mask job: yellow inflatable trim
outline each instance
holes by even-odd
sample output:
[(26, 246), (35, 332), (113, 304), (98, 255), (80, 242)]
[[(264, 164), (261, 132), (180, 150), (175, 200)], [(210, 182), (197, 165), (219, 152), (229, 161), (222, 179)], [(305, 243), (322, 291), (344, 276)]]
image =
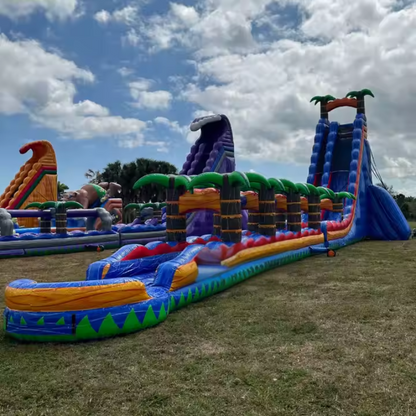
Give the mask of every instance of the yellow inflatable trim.
[(266, 257), (274, 255), (293, 250), (296, 250), (310, 246), (320, 244), (324, 242), (324, 238), (323, 233), (319, 235), (316, 235), (268, 244), (263, 246), (246, 249), (227, 259), (222, 261), (221, 265), (228, 267), (233, 267), (246, 262), (255, 260), (259, 258)]
[(170, 291), (176, 290), (180, 288), (194, 283), (198, 275), (198, 266), (195, 261), (191, 261), (191, 262), (181, 266), (179, 266), (175, 273), (171, 286)]
[(133, 281), (125, 283), (78, 287), (57, 288), (25, 289), (6, 287), (5, 294), (6, 306), (11, 309), (15, 310), (35, 312), (59, 312), (72, 311), (111, 307), (140, 302), (151, 299), (147, 293), (144, 284), (139, 281)]

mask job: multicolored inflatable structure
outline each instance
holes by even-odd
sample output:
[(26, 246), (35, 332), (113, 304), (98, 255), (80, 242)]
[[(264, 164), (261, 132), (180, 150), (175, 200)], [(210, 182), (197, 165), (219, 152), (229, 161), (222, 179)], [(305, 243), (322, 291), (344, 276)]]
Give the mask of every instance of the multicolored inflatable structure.
[[(355, 92), (355, 98), (313, 97), (321, 106), (321, 117), (317, 126), (307, 184), (296, 184), (284, 179), (267, 178), (258, 174), (235, 172), (204, 172), (195, 176), (188, 175), (168, 176), (153, 174), (142, 178), (135, 184), (136, 188), (151, 183), (158, 183), (166, 188), (166, 242), (152, 242), (145, 245), (133, 244), (124, 246), (106, 259), (92, 263), (87, 270), (85, 281), (62, 283), (40, 283), (26, 279), (14, 281), (7, 286), (5, 296), (7, 306), (4, 313), (5, 332), (14, 338), (30, 341), (76, 341), (101, 338), (138, 331), (164, 321), (170, 313), (186, 305), (217, 293), (264, 271), (320, 253), (334, 255), (336, 249), (368, 238), (388, 240), (409, 239), (411, 230), (393, 198), (383, 189), (373, 185), (371, 148), (368, 140), (363, 91)], [(214, 216), (213, 228), (209, 234), (191, 237), (186, 236), (187, 213), (210, 209)], [(345, 125), (328, 121), (328, 112), (345, 104), (358, 109), (354, 123)], [(248, 230), (242, 230), (242, 212), (245, 208), (249, 213)]]
[[(155, 204), (130, 204), (123, 209), (139, 209), (139, 217), (130, 224), (122, 224), (122, 200), (118, 196), (121, 186), (115, 183), (101, 183), (97, 184), (86, 184), (80, 190), (64, 192), (62, 202), (51, 199), (36, 197), (18, 209), (0, 209), (0, 258), (70, 253), (98, 248), (115, 249), (127, 244), (137, 243), (144, 244), (154, 241), (164, 241), (166, 237), (166, 218), (165, 209), (160, 210)], [(233, 136), (230, 123), (227, 117), (222, 114), (195, 119), (189, 128), (194, 131), (200, 130), (201, 134), (186, 159), (181, 173), (193, 175), (204, 172), (233, 172), (235, 168)], [(201, 210), (187, 214), (187, 236), (197, 236), (209, 233), (213, 225), (213, 213), (209, 210)], [(12, 218), (21, 222), (31, 220), (30, 227), (13, 227)], [(141, 221), (142, 209), (154, 211), (154, 215), (147, 215), (147, 221)], [(26, 184), (24, 173), (28, 170), (22, 168), (19, 177)], [(247, 224), (247, 213), (243, 210), (243, 225)], [(41, 142), (52, 151), (51, 143)], [(26, 208), (37, 208), (36, 212)], [(56, 174), (54, 188), (56, 188)]]
[[(23, 165), (0, 197), (0, 208), (13, 210), (22, 209), (27, 205), (33, 202), (57, 201), (57, 166), (55, 153), (51, 144), (46, 141), (36, 141), (27, 144), (20, 149), (20, 154), (25, 154), (31, 149), (34, 155)], [(19, 218), (19, 225), (26, 227), (33, 227), (37, 225), (37, 219), (33, 218)]]

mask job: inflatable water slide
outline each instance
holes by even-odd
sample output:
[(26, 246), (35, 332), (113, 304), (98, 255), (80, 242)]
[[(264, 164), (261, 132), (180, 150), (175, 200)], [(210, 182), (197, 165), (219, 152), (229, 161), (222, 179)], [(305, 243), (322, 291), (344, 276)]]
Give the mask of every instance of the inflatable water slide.
[[(266, 178), (259, 174), (235, 172), (203, 172), (195, 176), (183, 174), (166, 176), (155, 174), (142, 178), (135, 184), (136, 188), (153, 182), (165, 186), (167, 198), (167, 242), (152, 242), (145, 245), (133, 244), (124, 246), (106, 259), (92, 263), (87, 270), (85, 281), (61, 283), (40, 283), (27, 279), (17, 280), (7, 286), (5, 296), (4, 326), (7, 334), (19, 340), (34, 341), (77, 341), (101, 338), (134, 332), (161, 323), (175, 310), (219, 292), (262, 272), (321, 253), (334, 254), (336, 249), (368, 238), (388, 240), (409, 239), (411, 231), (393, 198), (383, 189), (373, 185), (371, 148), (367, 136), (367, 122), (364, 106), (364, 93), (358, 91), (353, 98), (333, 99), (318, 97), (321, 103), (321, 117), (317, 126), (307, 183), (297, 184), (285, 179)], [(187, 215), (201, 209), (210, 209), (214, 215), (211, 233), (190, 237), (186, 235)], [(346, 105), (356, 108), (357, 114), (352, 124), (343, 125), (327, 120), (330, 110)], [(247, 210), (249, 217), (247, 231), (242, 228), (242, 210)]]
[[(51, 144), (46, 141), (35, 141), (27, 144), (20, 149), (20, 154), (25, 154), (32, 149), (33, 154), (29, 160), (23, 165), (0, 197), (0, 208), (11, 209), (17, 209), (22, 208), (33, 202), (57, 201), (57, 166), (55, 153)], [(18, 223), (23, 227), (36, 227), (38, 220), (34, 218), (21, 218)]]

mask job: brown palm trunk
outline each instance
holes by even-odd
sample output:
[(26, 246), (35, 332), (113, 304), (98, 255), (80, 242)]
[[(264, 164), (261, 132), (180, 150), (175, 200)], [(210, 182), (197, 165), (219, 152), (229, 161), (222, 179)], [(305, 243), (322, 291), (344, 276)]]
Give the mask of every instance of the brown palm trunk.
[(221, 215), (217, 213), (214, 213), (213, 220), (213, 235), (219, 237), (221, 236)]
[(293, 232), (297, 232), (301, 231), (301, 201), (300, 194), (294, 192), (290, 190), (287, 196), (287, 220), (288, 230)]
[(332, 212), (343, 213), (343, 203), (342, 199), (337, 198), (333, 200), (332, 207)]
[(51, 233), (51, 220), (52, 219), (48, 218), (41, 217), (40, 222), (40, 233)]
[(319, 195), (314, 195), (312, 194), (308, 196), (308, 227), (316, 230), (320, 230), (321, 224), (321, 216), (320, 199)]
[(320, 118), (324, 119), (328, 119), (327, 103), (325, 101), (321, 101), (320, 104)]
[(252, 232), (253, 233), (257, 233), (258, 231), (259, 220), (259, 216), (260, 214), (256, 211), (252, 211), (251, 209), (248, 213), (248, 224), (247, 222), (248, 231)]
[(242, 234), (242, 221), (241, 208), (240, 187), (232, 187), (229, 183), (228, 175), (223, 175), (223, 185), (220, 192), (221, 220), (221, 237), (224, 242), (236, 243), (241, 242)]
[(169, 180), (169, 185), (166, 191), (167, 206), (166, 207), (166, 240), (169, 242), (186, 242), (186, 215), (179, 214), (179, 199), (183, 192), (181, 188), (174, 188), (175, 181), (175, 177), (171, 177)]
[(277, 230), (286, 230), (286, 212), (277, 212), (275, 217), (276, 221), (276, 226)]
[(365, 114), (365, 102), (364, 97), (358, 96), (357, 99), (357, 114)]
[(276, 224), (275, 220), (276, 210), (276, 205), (274, 188), (268, 189), (262, 184), (259, 193), (259, 222), (258, 229), (260, 234), (267, 236), (274, 236), (276, 233)]
[(56, 234), (67, 234), (67, 211), (64, 205), (65, 204), (60, 203), (57, 205), (55, 217), (56, 229)]

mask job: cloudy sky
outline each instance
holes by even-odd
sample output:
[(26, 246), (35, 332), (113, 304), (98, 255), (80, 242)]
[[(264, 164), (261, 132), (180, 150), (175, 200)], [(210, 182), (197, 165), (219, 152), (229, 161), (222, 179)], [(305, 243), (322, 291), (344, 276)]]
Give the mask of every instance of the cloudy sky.
[[(27, 158), (17, 153), (20, 146), (29, 141), (44, 139), (52, 141), (57, 153), (59, 179), (74, 189), (84, 183), (83, 173), (89, 168), (98, 169), (117, 159), (127, 163), (140, 156), (166, 160), (181, 168), (194, 137), (187, 128), (194, 117), (207, 113), (223, 113), (229, 116), (235, 135), (238, 169), (247, 171), (253, 169), (266, 175), (305, 182), (319, 109), (308, 102), (311, 96), (331, 94), (340, 98), (351, 90), (370, 88), (377, 98), (367, 100), (369, 138), (381, 173), (385, 181), (400, 190), (416, 194), (416, 169), (413, 164), (416, 153), (416, 2), (407, 0), (208, 0), (176, 2), (157, 0), (0, 0), (0, 194)], [(355, 109), (342, 110), (331, 112), (331, 119), (346, 122), (353, 121)]]

